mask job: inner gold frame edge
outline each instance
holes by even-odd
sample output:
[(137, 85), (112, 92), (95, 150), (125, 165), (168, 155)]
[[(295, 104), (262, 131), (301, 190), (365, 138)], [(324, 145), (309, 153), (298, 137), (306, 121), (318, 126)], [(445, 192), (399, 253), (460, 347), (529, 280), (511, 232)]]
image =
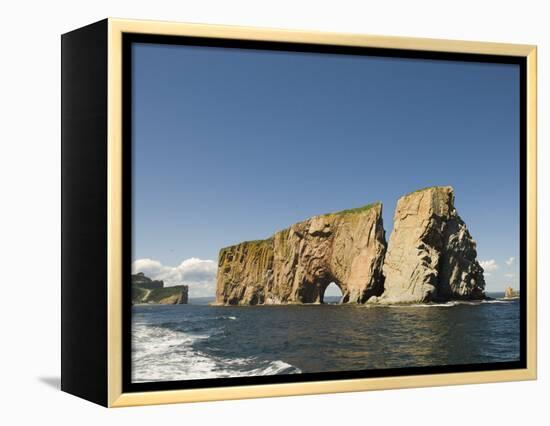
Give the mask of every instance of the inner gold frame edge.
[[(108, 121), (107, 197), (108, 249), (107, 269), (108, 277), (107, 311), (108, 361), (108, 407), (269, 397), (434, 386), (528, 380), (536, 380), (536, 339), (537, 335), (536, 286), (537, 262), (537, 153), (536, 149), (537, 115), (537, 49), (532, 45), (368, 35), (332, 33), (215, 25), (194, 24), (108, 18)], [(527, 291), (527, 369), (418, 375), (278, 384), (254, 385), (180, 390), (122, 393), (122, 37), (122, 33), (135, 33), (303, 43), (462, 53), (486, 54), (523, 57), (527, 59)]]

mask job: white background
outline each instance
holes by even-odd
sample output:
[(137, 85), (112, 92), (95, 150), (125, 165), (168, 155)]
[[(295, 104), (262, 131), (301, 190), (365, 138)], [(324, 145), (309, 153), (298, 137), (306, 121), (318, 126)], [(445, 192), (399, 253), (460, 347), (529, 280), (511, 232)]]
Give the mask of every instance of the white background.
[[(384, 1), (250, 1), (238, 0), (214, 1), (168, 1), (164, 0), (132, 1), (7, 1), (1, 2), (0, 103), (2, 108), (0, 126), (0, 287), (2, 291), (0, 306), (1, 347), (0, 354), (0, 421), (6, 425), (39, 421), (81, 425), (140, 424), (299, 424), (446, 424), (548, 424), (550, 387), (548, 338), (549, 309), (548, 268), (544, 263), (548, 250), (549, 193), (544, 189), (548, 178), (549, 149), (546, 145), (546, 120), (549, 95), (545, 77), (550, 71), (546, 51), (550, 47), (548, 13), (544, 1)], [(496, 384), (223, 402), (107, 410), (58, 391), (60, 344), (60, 34), (108, 16), (379, 34), (538, 44), (539, 51), (539, 380), (535, 382)]]

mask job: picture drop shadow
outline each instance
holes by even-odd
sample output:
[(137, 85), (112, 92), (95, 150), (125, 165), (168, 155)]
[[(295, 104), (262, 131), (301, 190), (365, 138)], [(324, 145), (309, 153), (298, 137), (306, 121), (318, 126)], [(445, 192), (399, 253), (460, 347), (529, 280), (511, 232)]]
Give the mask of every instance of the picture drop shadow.
[(48, 386), (57, 390), (60, 390), (61, 382), (61, 381), (60, 377), (39, 377), (38, 380), (39, 381)]

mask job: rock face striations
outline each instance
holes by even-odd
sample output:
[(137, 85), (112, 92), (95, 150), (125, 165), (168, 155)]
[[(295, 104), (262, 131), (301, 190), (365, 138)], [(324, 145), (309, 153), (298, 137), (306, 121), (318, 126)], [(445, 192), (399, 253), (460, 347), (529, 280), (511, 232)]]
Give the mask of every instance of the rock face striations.
[(483, 299), (485, 283), (482, 268), (477, 260), (476, 244), (454, 206), (454, 193), (452, 187), (446, 187), (433, 187), (411, 193), (400, 198), (394, 216), (394, 228), (391, 235), (383, 269), (386, 280), (385, 290), (381, 298), (375, 298), (371, 302), (390, 303), (419, 303), (465, 299)]
[(355, 209), (314, 217), (276, 233), (270, 239), (245, 242), (222, 249), (219, 254), (217, 281), (216, 304), (239, 305), (310, 303), (322, 303), (325, 289), (332, 281), (342, 289), (342, 303), (419, 303), (460, 299), (484, 299), (484, 285), (483, 270), (477, 261), (476, 244), (454, 207), (454, 195), (451, 187), (432, 187), (406, 195), (399, 200), (394, 218), (394, 227), (387, 252), (382, 217), (382, 205), (378, 203)]
[(332, 281), (339, 286), (343, 294), (342, 302), (364, 303), (372, 296), (380, 295), (383, 290), (382, 268), (386, 246), (381, 214), (382, 206), (378, 203), (355, 209), (313, 217), (274, 234), (270, 239), (244, 242), (221, 250), (219, 256), (216, 303), (234, 305), (309, 303), (322, 303), (325, 289)]

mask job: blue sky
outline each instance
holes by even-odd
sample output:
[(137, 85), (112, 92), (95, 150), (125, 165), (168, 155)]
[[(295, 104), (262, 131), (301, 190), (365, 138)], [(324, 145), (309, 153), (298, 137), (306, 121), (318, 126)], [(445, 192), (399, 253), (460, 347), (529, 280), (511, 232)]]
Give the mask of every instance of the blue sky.
[(383, 203), (385, 226), (388, 240), (397, 198), (411, 191), (431, 185), (452, 185), (455, 189), (456, 207), (478, 244), (479, 259), (486, 263), (487, 290), (500, 290), (507, 285), (518, 286), (519, 196), (519, 66), (511, 65), (197, 47), (138, 44), (133, 45), (134, 258), (139, 269), (172, 282), (191, 282), (191, 295), (211, 295), (218, 249), (242, 241), (268, 237), (274, 232), (313, 215), (360, 206), (377, 200)]

